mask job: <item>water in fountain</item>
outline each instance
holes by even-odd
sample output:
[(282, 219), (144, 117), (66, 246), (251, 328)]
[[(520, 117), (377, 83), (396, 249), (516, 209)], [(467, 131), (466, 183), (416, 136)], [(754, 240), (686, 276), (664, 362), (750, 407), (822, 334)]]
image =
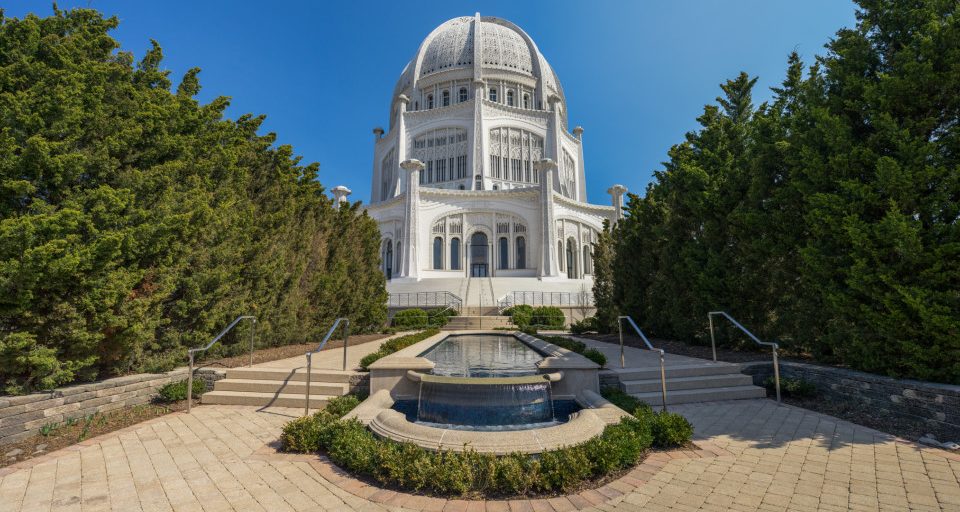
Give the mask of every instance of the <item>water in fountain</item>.
[(467, 380), (487, 381), (475, 383), (423, 380), (421, 384), (417, 421), (448, 425), (467, 425), (477, 427), (511, 426), (546, 423), (554, 421), (554, 415), (550, 381), (533, 379), (523, 382), (495, 382), (502, 379), (460, 379)]

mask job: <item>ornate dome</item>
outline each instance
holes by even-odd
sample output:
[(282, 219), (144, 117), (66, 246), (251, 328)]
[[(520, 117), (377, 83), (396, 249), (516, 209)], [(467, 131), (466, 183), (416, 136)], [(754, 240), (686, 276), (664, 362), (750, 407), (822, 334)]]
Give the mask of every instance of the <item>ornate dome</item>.
[[(446, 21), (430, 33), (421, 45), (417, 53), (402, 73), (394, 92), (395, 97), (411, 86), (417, 87), (417, 82), (432, 75), (453, 70), (472, 70), (478, 60), (482, 70), (492, 72), (513, 72), (540, 80), (548, 91), (563, 98), (563, 91), (555, 74), (531, 38), (521, 29), (509, 21), (494, 17), (481, 17), (477, 15), (470, 17), (459, 17)], [(477, 33), (479, 33), (479, 52), (477, 46)]]

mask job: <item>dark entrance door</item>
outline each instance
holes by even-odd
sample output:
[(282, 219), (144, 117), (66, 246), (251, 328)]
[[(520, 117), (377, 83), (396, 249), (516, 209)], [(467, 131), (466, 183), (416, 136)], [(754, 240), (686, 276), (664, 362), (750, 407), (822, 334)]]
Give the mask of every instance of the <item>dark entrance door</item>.
[(487, 277), (489, 260), (487, 236), (481, 232), (477, 232), (472, 235), (470, 241), (470, 272), (471, 277)]

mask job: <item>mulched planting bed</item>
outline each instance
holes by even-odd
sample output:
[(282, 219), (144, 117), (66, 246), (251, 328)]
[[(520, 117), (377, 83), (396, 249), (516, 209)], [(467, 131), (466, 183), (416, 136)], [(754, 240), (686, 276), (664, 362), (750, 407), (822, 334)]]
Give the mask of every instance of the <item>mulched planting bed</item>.
[[(280, 346), (261, 349), (254, 351), (254, 364), (279, 360), (293, 357), (304, 356), (306, 352), (317, 348), (318, 342)], [(249, 353), (228, 357), (197, 361), (197, 367), (212, 367), (235, 368), (249, 365), (250, 359)], [(348, 340), (349, 346), (353, 346), (385, 338), (390, 335), (377, 333), (375, 334), (351, 335)], [(342, 338), (331, 338), (323, 351), (338, 349), (343, 347)]]
[[(104, 413), (99, 413), (71, 421), (52, 423), (45, 432), (19, 442), (0, 446), (0, 468), (67, 447), (90, 438), (116, 431), (147, 420), (186, 409), (186, 401), (166, 404), (143, 404), (131, 406)], [(197, 399), (194, 404), (200, 404)]]

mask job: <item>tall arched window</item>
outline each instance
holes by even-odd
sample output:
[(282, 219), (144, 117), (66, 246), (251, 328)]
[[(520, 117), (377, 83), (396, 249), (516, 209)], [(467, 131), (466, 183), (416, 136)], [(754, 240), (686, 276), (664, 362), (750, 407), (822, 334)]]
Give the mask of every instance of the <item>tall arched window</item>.
[(571, 279), (577, 278), (576, 271), (576, 260), (575, 262), (576, 254), (573, 239), (569, 239), (567, 242), (566, 261), (567, 273), (567, 277)]
[(417, 136), (414, 140), (413, 150), (410, 156), (425, 163), (426, 184), (464, 179), (468, 176), (467, 163), (467, 131), (461, 128), (448, 127), (434, 129)]
[(529, 94), (524, 94), (523, 97), (523, 107), (524, 109), (528, 109), (530, 108), (530, 104), (529, 100), (530, 100)]
[(392, 279), (393, 267), (394, 269), (393, 260), (393, 245), (392, 240), (387, 240), (384, 258), (384, 271), (388, 280)]
[(584, 245), (583, 250), (583, 254), (582, 263), (584, 274), (592, 274), (592, 264), (590, 250), (589, 246)]
[(401, 266), (402, 260), (402, 242), (398, 241), (396, 244), (396, 249), (394, 269), (395, 272), (400, 272), (402, 265)]
[(505, 127), (497, 127), (489, 130), (489, 148), (490, 154), (488, 175), (496, 179), (501, 179), (519, 182), (537, 183), (536, 173), (532, 172), (534, 163), (544, 157), (544, 141), (542, 137), (529, 131)]
[(475, 178), (475, 190), (483, 190), (483, 187), (482, 178), (480, 175), (476, 175)]
[(493, 102), (497, 102), (498, 100), (497, 89), (495, 88), (491, 88), (489, 92), (489, 100)]
[(516, 238), (516, 247), (515, 268), (522, 269), (526, 268), (526, 260), (525, 256), (526, 252), (525, 243), (525, 239), (522, 235)]
[(460, 249), (461, 243), (460, 238), (455, 237), (451, 240), (450, 255), (450, 270), (461, 270), (460, 257)]
[(514, 106), (514, 92), (512, 91), (507, 91), (506, 95), (507, 101), (507, 105), (510, 106)]
[(442, 106), (446, 107), (450, 105), (450, 93), (448, 90), (444, 90), (442, 94)]
[(468, 97), (468, 92), (466, 87), (461, 87), (459, 90), (459, 102), (463, 102), (467, 101)]
[(509, 256), (508, 239), (505, 237), (501, 237), (498, 242), (499, 246), (498, 269), (505, 269), (509, 268), (508, 261)]
[(443, 239), (440, 237), (435, 237), (433, 244), (433, 269), (439, 270), (443, 269)]
[(431, 94), (427, 96), (427, 109), (431, 109), (434, 108), (434, 98), (432, 94)]
[(558, 259), (559, 270), (564, 272), (565, 268), (564, 262), (565, 262), (563, 246), (563, 242), (558, 240), (558, 245), (557, 247), (558, 253), (557, 252)]

